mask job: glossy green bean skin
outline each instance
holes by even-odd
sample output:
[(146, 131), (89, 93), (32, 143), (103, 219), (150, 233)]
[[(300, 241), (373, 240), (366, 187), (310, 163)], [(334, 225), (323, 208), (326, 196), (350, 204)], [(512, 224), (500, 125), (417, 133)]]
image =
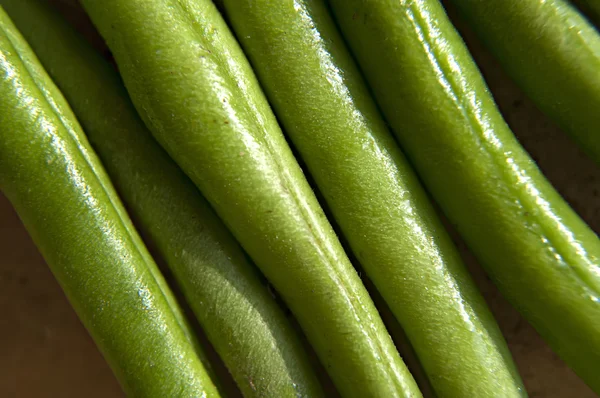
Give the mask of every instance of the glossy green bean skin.
[(322, 0), (223, 0), (224, 10), (286, 132), (300, 153), (357, 258), (404, 328), (438, 396), (457, 397), (520, 396), (524, 390), (501, 333), (437, 216), (417, 178), (391, 136)]
[(600, 267), (600, 243), (598, 238), (557, 193), (518, 142), (504, 121), (467, 49), (437, 1), (357, 0), (330, 0), (333, 11), (385, 115), (402, 147), (424, 183), (503, 293), (536, 328), (552, 347), (592, 387), (599, 391), (600, 349)]
[(6, 14), (0, 6), (0, 188), (12, 203), (82, 321), (89, 331), (127, 393), (135, 397), (218, 397), (218, 393), (203, 367), (182, 321), (180, 313), (169, 289), (126, 214), (105, 172), (86, 139), (68, 105)]
[(52, 10), (40, 0), (0, 0), (45, 67), (69, 102), (141, 231), (150, 239), (175, 276), (203, 329), (246, 397), (320, 397), (323, 393), (296, 333), (237, 243), (194, 186), (155, 141), (137, 114), (116, 72)]
[(596, 162), (600, 162), (600, 80), (600, 34), (567, 0), (452, 0), (478, 35), (501, 63), (503, 67), (540, 109), (577, 140), (580, 145)]
[(286, 301), (342, 394), (349, 397), (375, 397), (420, 396), (419, 391), (396, 350), (370, 298), (343, 250), (292, 154), (263, 95), (248, 63), (227, 26), (213, 4), (207, 0), (162, 0), (150, 2), (139, 0), (112, 0), (100, 2), (86, 0), (82, 3), (112, 50), (134, 104), (156, 138), (200, 189), (243, 247)]

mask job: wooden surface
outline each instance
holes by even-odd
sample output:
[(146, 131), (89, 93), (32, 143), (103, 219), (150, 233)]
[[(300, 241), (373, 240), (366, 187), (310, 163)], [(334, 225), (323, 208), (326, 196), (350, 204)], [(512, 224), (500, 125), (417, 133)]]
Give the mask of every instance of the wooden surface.
[[(123, 393), (85, 330), (82, 326), (7, 200), (0, 196), (0, 396), (25, 398), (42, 397), (122, 397)], [(600, 189), (600, 168), (585, 157), (566, 136), (544, 117), (535, 108), (509, 80), (498, 66), (458, 20), (457, 25), (465, 38), (482, 70), (507, 120), (521, 141), (556, 187), (596, 232), (600, 231), (600, 207), (597, 202)], [(595, 396), (546, 345), (537, 334), (499, 294), (460, 240), (456, 238), (465, 258), (499, 323), (506, 338), (531, 397), (584, 398)], [(81, 19), (80, 27), (89, 32), (89, 26)], [(76, 9), (71, 9), (70, 15), (80, 15)], [(67, 5), (70, 0), (56, 0)]]

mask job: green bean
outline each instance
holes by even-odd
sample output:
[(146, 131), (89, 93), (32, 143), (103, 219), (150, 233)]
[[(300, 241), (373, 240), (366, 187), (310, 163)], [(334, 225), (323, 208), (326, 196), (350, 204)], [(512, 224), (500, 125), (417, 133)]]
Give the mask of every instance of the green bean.
[(283, 136), (247, 61), (212, 2), (205, 0), (111, 0), (103, 1), (83, 0), (83, 5), (112, 50), (134, 104), (156, 138), (198, 187), (291, 309), (341, 393), (346, 396), (375, 397), (420, 396), (419, 390), (396, 350), (370, 298), (338, 241)]
[(210, 341), (225, 363), (246, 397), (274, 397), (323, 396), (322, 391), (295, 332), (234, 239), (193, 185), (152, 138), (133, 107), (115, 71), (56, 14), (39, 0), (0, 0), (69, 102), (143, 234), (148, 236), (173, 273)]
[(600, 392), (600, 380), (597, 376), (600, 369), (600, 243), (597, 237), (551, 186), (518, 142), (503, 119), (468, 51), (437, 1), (357, 0), (329, 0), (335, 15), (392, 129), (425, 185), (503, 293), (536, 328), (552, 347), (592, 387)]
[(15, 208), (82, 321), (89, 331), (126, 391), (132, 396), (147, 397), (218, 397), (217, 392), (195, 350), (195, 345), (169, 289), (130, 221), (98, 159), (86, 139), (68, 105), (6, 14), (0, 6), (0, 188)]
[(500, 331), (463, 264), (457, 251), (443, 227), (418, 180), (385, 125), (322, 0), (223, 0), (224, 10), (286, 132), (303, 158), (356, 256), (404, 328), (438, 396), (463, 397), (520, 396), (524, 390)]
[(452, 0), (467, 19), (478, 35), (497, 58), (508, 73), (541, 110), (574, 138), (595, 161), (600, 162), (600, 76), (600, 36), (594, 27), (567, 0), (498, 0), (494, 1), (468, 0)]

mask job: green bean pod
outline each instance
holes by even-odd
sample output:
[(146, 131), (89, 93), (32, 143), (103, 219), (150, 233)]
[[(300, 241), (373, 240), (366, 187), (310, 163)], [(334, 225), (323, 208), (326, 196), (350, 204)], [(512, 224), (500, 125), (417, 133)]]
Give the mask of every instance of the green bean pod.
[(218, 393), (203, 366), (195, 349), (196, 344), (169, 289), (130, 221), (98, 159), (86, 139), (70, 108), (4, 10), (0, 8), (0, 188), (12, 203), (82, 321), (94, 339), (127, 393), (139, 397), (218, 397)]
[(416, 177), (384, 123), (359, 72), (322, 0), (223, 0), (224, 10), (264, 89), (285, 131), (300, 153), (357, 258), (404, 328), (438, 396), (458, 397), (517, 396), (524, 394), (524, 388), (501, 333)]
[(573, 137), (596, 162), (600, 162), (600, 80), (600, 34), (567, 0), (498, 0), (494, 1), (476, 0), (452, 0), (458, 9), (467, 19), (473, 29), (497, 58), (508, 73), (544, 113)]
[(330, 0), (333, 11), (392, 129), (425, 185), (504, 294), (536, 328), (552, 347), (591, 386), (600, 392), (600, 280), (600, 240), (553, 188), (518, 142), (503, 119), (467, 49), (438, 1), (356, 0)]
[(84, 0), (82, 3), (112, 50), (134, 104), (156, 138), (200, 189), (243, 247), (286, 301), (341, 393), (349, 397), (378, 397), (419, 396), (420, 392), (394, 346), (369, 296), (343, 250), (289, 148), (243, 53), (212, 2), (205, 0), (112, 0), (102, 1)]
[(154, 140), (135, 111), (116, 72), (52, 10), (40, 0), (0, 0), (70, 104), (142, 233), (150, 239), (171, 270), (206, 334), (246, 397), (320, 397), (323, 393), (296, 333), (233, 237), (212, 211), (195, 187)]

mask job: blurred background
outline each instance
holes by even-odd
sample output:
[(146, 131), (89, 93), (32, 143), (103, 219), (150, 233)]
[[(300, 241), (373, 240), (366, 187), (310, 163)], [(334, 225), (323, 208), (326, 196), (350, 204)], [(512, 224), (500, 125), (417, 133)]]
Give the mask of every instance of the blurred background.
[[(0, 396), (25, 398), (36, 397), (90, 397), (116, 398), (124, 395), (104, 360), (75, 314), (6, 198), (0, 194)], [(445, 4), (450, 15), (465, 40), (482, 71), (504, 116), (521, 142), (553, 184), (596, 233), (600, 233), (600, 167), (585, 157), (569, 138), (541, 114), (514, 85), (456, 14), (449, 4)], [(455, 233), (451, 231), (455, 240), (499, 323), (523, 378), (530, 397), (596, 397), (585, 385), (548, 347), (528, 323), (503, 299)], [(106, 56), (110, 55), (75, 0), (48, 0), (57, 5), (65, 14)]]

